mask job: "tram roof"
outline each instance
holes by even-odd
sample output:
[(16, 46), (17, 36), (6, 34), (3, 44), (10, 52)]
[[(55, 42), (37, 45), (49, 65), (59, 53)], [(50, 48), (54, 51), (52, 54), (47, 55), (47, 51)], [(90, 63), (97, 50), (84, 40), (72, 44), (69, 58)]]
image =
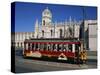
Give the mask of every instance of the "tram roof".
[(76, 38), (30, 38), (32, 39), (27, 39), (24, 41), (29, 42), (78, 42), (80, 41)]

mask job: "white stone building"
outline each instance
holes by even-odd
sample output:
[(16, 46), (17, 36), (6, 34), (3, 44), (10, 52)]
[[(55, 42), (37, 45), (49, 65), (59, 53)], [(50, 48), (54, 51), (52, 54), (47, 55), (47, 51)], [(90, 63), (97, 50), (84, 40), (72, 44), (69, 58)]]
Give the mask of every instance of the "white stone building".
[(17, 48), (24, 48), (24, 41), (25, 39), (29, 39), (32, 38), (34, 33), (32, 32), (16, 32), (11, 34), (12, 36), (11, 35), (12, 38), (11, 39), (13, 47), (14, 46)]
[(42, 12), (42, 24), (39, 23), (37, 18), (35, 25), (34, 38), (65, 38), (74, 37), (78, 38), (79, 36), (79, 31), (81, 22), (75, 22), (77, 21), (72, 22), (71, 16), (69, 19), (69, 22), (65, 21), (66, 22), (60, 22), (56, 23), (58, 22), (53, 23), (52, 20), (52, 15), (51, 11), (47, 8)]
[(89, 50), (92, 51), (97, 51), (97, 20), (92, 21), (94, 20), (89, 20), (88, 23), (89, 32), (88, 37), (89, 35), (88, 39), (89, 37)]
[(76, 22), (75, 20), (73, 21), (71, 17), (69, 17), (69, 21), (61, 22), (57, 22), (53, 23), (52, 20), (52, 16), (53, 16), (51, 11), (47, 8), (42, 12), (42, 22), (39, 22), (37, 18), (34, 26), (35, 28), (34, 32), (16, 32), (13, 34), (12, 35), (12, 45), (17, 46), (15, 47), (20, 47), (24, 48), (24, 41), (25, 39), (34, 38), (75, 38), (80, 39), (80, 35), (83, 40), (85, 36), (85, 40), (86, 48), (91, 50), (92, 51), (96, 51), (97, 49), (97, 20), (85, 20), (83, 25), (83, 21)]

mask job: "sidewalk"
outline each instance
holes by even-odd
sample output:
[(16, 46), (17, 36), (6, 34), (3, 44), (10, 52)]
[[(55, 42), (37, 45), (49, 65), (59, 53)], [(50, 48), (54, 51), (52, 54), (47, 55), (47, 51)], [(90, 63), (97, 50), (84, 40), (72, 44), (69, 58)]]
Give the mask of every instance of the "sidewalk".
[(97, 51), (87, 51), (87, 58), (91, 60), (97, 60)]
[(97, 60), (97, 56), (88, 56), (87, 59), (96, 60)]

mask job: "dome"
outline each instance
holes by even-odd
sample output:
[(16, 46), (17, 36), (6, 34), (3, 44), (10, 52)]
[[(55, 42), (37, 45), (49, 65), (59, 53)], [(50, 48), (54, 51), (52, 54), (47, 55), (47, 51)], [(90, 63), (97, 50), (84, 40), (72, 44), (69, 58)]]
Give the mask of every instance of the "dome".
[(48, 10), (48, 6), (43, 12), (46, 12), (51, 13), (49, 9)]
[(43, 15), (44, 16), (52, 16), (51, 12), (48, 8), (48, 6), (45, 10), (44, 8)]

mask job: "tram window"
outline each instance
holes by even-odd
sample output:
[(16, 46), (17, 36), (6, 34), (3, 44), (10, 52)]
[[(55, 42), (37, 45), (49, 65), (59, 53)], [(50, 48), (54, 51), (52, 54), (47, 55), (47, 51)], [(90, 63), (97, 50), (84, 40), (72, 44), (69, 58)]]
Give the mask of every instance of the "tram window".
[(42, 44), (42, 50), (44, 50), (44, 44)]
[(32, 51), (34, 48), (34, 42), (32, 45)]
[(40, 43), (38, 43), (38, 50), (40, 50)]
[(53, 51), (54, 49), (55, 43), (54, 45), (53, 43), (53, 47), (52, 45)]
[(42, 50), (44, 50), (44, 44), (42, 44)]
[(44, 51), (45, 47), (44, 49), (45, 44), (42, 44), (44, 45), (42, 46)]
[(62, 44), (59, 44), (58, 49), (60, 51), (62, 51)]
[(32, 50), (32, 43), (30, 43), (30, 47), (29, 45), (30, 50)]
[(28, 43), (28, 50), (30, 50), (30, 43)]
[(39, 44), (39, 48), (41, 51), (41, 44)]
[(36, 51), (38, 48), (38, 44), (36, 44)]
[(61, 44), (61, 50), (63, 50), (63, 44)]
[(44, 44), (44, 50), (48, 49), (47, 48), (46, 44)]
[(64, 48), (67, 52), (69, 49), (68, 48), (68, 44), (66, 44), (65, 46), (64, 44)]
[(58, 45), (58, 52), (60, 50), (59, 43)]
[(53, 44), (53, 50), (57, 49), (56, 48), (56, 44)]
[(47, 43), (47, 50), (50, 50), (50, 44)]
[(69, 52), (70, 51), (72, 51), (72, 45), (68, 45)]
[(68, 51), (69, 50), (68, 45), (67, 43), (66, 45), (66, 50)]
[(75, 46), (75, 50), (79, 50), (79, 45), (77, 43)]
[(41, 44), (41, 50), (44, 50), (44, 44)]
[(28, 44), (28, 49), (31, 50), (32, 46), (31, 45), (33, 44), (29, 43)]
[(63, 51), (66, 51), (66, 45), (63, 45)]
[(56, 49), (58, 52), (58, 44), (56, 44)]
[(55, 43), (55, 51), (57, 51), (58, 47), (57, 43), (56, 45)]
[(34, 43), (34, 50), (36, 50), (36, 43)]
[(50, 44), (47, 44), (47, 50), (50, 50)]
[(40, 44), (40, 50), (43, 50), (43, 44)]
[(50, 50), (50, 46), (49, 44), (48, 50)]
[(57, 46), (55, 43), (53, 46), (53, 50), (56, 51), (57, 49), (56, 45)]
[(50, 50), (53, 50), (53, 44), (50, 44)]

